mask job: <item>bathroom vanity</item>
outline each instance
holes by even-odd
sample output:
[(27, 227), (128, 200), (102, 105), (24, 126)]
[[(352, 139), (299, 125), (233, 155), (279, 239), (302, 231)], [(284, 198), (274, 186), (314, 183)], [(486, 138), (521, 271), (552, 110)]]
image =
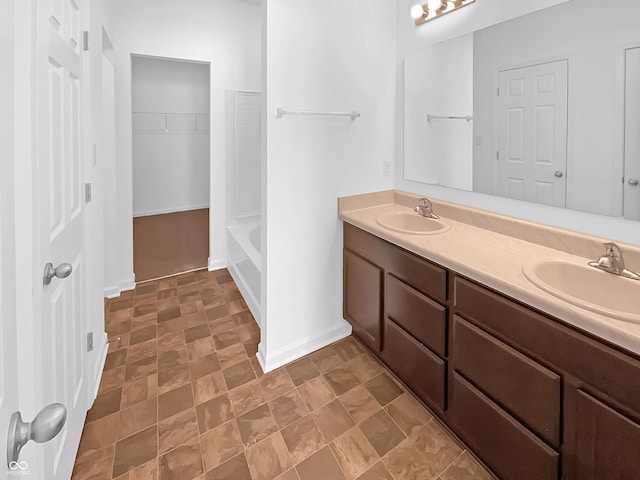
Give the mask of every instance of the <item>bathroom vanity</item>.
[[(359, 199), (340, 209), (344, 225), (344, 317), (352, 325), (354, 334), (378, 356), (499, 478), (506, 480), (596, 479), (631, 480), (640, 478), (640, 326), (617, 320), (598, 326), (601, 316), (569, 306), (527, 283), (515, 258), (567, 253), (453, 220), (446, 221), (453, 228), (440, 235), (411, 235), (386, 229), (372, 219), (395, 210), (403, 213), (413, 198), (405, 196), (404, 204), (384, 204), (384, 192), (376, 199)], [(475, 253), (483, 258), (464, 262)], [(495, 226), (512, 219), (494, 219)], [(467, 219), (480, 214), (467, 212)], [(491, 248), (498, 250), (492, 259)]]

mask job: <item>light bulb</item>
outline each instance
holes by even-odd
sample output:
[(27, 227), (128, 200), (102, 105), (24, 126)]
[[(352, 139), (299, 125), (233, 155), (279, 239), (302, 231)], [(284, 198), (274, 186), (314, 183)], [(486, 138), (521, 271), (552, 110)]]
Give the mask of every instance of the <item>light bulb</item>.
[(410, 12), (413, 19), (418, 19), (422, 17), (425, 13), (423, 8), (422, 5), (417, 4), (412, 7)]
[(441, 1), (443, 0), (428, 0), (428, 4), (427, 2), (428, 8), (429, 10), (434, 12), (442, 7), (443, 2)]

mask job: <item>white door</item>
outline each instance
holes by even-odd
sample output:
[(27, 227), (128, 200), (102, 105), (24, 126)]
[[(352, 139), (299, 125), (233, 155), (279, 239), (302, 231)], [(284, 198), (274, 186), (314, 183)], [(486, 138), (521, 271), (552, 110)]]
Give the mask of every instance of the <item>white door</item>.
[[(80, 97), (81, 85), (80, 14), (78, 0), (16, 0), (6, 3), (0, 21), (0, 104), (0, 157), (1, 163), (0, 190), (0, 478), (34, 478), (46, 480), (66, 480), (70, 478), (88, 404), (91, 398), (84, 380), (83, 307), (83, 246), (80, 147)], [(9, 461), (7, 447), (11, 419), (17, 419), (20, 411), (24, 422), (31, 422), (44, 407), (58, 402), (66, 407), (67, 419), (62, 431), (52, 440), (42, 445), (30, 442), (23, 448), (17, 461)], [(44, 264), (50, 261), (56, 264), (70, 262), (76, 271), (67, 279), (54, 278), (50, 285), (43, 285)]]
[[(14, 473), (21, 473), (29, 469), (28, 462), (23, 461), (7, 464), (7, 433), (9, 429), (9, 421), (14, 412), (19, 411), (18, 398), (17, 357), (16, 313), (15, 309), (14, 290), (11, 286), (16, 277), (11, 278), (15, 267), (13, 260), (14, 254), (9, 230), (10, 222), (5, 213), (5, 205), (14, 205), (4, 185), (0, 184), (0, 198), (1, 202), (0, 215), (0, 461), (0, 480), (5, 478)], [(4, 154), (5, 150), (3, 147), (0, 151)]]
[[(85, 364), (86, 347), (84, 313), (85, 260), (83, 256), (84, 208), (82, 165), (82, 114), (83, 86), (82, 77), (81, 12), (82, 0), (39, 0), (37, 19), (38, 50), (37, 55), (37, 97), (35, 105), (38, 129), (37, 146), (40, 255), (42, 268), (48, 261), (57, 266), (67, 263), (73, 267), (73, 273), (66, 279), (54, 278), (50, 284), (39, 289), (41, 310), (36, 322), (40, 322), (41, 342), (39, 346), (36, 367), (40, 379), (36, 393), (44, 405), (56, 402), (64, 404), (67, 409), (67, 420), (64, 429), (54, 440), (43, 446), (44, 478), (55, 480), (69, 479), (87, 410), (89, 382)], [(37, 277), (33, 283), (42, 282)]]
[(0, 479), (6, 479), (14, 469), (18, 470), (20, 466), (16, 465), (8, 466), (6, 456), (6, 444), (10, 418), (14, 412), (19, 410), (17, 382), (17, 347), (15, 297), (15, 255), (13, 243), (14, 228), (12, 214), (14, 206), (13, 193), (14, 124), (13, 119), (14, 106), (13, 91), (13, 78), (14, 42), (10, 39), (14, 38), (14, 21), (13, 10), (11, 5), (0, 17), (0, 73), (0, 112), (0, 190)]
[(568, 77), (567, 60), (542, 64), (499, 72), (498, 106), (497, 111), (499, 127), (497, 157), (497, 186), (499, 195), (532, 202), (564, 207), (566, 196), (567, 131), (567, 101)]
[(623, 213), (625, 218), (636, 220), (640, 220), (640, 100), (640, 48), (633, 48), (626, 51), (625, 98), (625, 142), (624, 165), (624, 208)]

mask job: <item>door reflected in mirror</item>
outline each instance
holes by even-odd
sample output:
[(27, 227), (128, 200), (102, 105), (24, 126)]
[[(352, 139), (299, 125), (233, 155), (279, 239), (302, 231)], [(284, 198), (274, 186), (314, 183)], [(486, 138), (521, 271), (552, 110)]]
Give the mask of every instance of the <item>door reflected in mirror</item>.
[(640, 107), (640, 29), (636, 26), (640, 13), (640, 1), (619, 0), (613, 8), (603, 9), (599, 0), (574, 0), (483, 29), (470, 34), (409, 53), (405, 56), (404, 173), (405, 179), (606, 215), (640, 219), (640, 187), (632, 180), (640, 178), (640, 134)]

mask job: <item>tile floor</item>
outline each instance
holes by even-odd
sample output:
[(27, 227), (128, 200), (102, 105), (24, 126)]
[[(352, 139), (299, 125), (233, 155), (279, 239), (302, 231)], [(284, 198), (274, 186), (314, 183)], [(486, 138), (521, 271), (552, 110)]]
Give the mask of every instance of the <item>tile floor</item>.
[(226, 269), (216, 272), (201, 271), (139, 285), (137, 289), (107, 303), (106, 323), (111, 345), (97, 400), (88, 414), (72, 479), (77, 480), (399, 480), (419, 479), (458, 480), (492, 478), (432, 417), (354, 338), (347, 338), (264, 376), (255, 358), (260, 331)]

